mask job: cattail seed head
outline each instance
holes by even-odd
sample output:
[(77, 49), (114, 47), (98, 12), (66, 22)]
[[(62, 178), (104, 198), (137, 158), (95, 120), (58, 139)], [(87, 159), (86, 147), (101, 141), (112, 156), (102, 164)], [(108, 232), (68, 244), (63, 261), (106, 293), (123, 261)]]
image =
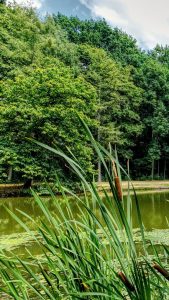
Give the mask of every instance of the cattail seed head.
[(133, 285), (124, 274), (123, 272), (120, 272), (118, 273), (119, 277), (125, 286), (126, 287), (132, 292), (136, 291), (135, 290), (135, 287)]
[(118, 197), (121, 202), (122, 199), (122, 189), (120, 179), (118, 175), (116, 166), (114, 161), (112, 161), (113, 169), (114, 177), (115, 185), (117, 192)]
[(169, 272), (165, 269), (163, 268), (159, 265), (155, 263), (153, 266), (154, 269), (158, 271), (161, 275), (165, 277), (165, 279), (169, 280)]
[(122, 199), (122, 192), (121, 183), (119, 177), (115, 177), (115, 185), (117, 192), (118, 197), (121, 202)]

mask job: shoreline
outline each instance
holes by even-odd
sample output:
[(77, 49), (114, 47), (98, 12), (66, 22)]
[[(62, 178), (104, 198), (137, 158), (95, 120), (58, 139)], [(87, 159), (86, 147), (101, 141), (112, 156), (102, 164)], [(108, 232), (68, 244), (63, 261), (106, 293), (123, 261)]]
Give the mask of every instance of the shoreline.
[[(131, 181), (130, 185), (130, 189), (131, 193), (133, 189), (132, 184), (137, 192), (137, 193), (156, 192), (162, 192), (169, 191), (169, 180), (153, 180), (155, 181), (146, 180), (144, 181)], [(23, 183), (18, 183), (16, 184), (0, 184), (0, 198), (19, 197), (29, 196), (30, 194), (29, 189), (23, 189)], [(108, 193), (110, 189), (110, 188), (108, 183), (106, 182), (102, 182), (97, 185), (98, 189), (98, 191), (102, 192), (104, 188)], [(122, 182), (122, 187), (124, 194), (126, 194), (128, 190), (128, 184), (127, 180)], [(40, 183), (34, 183), (33, 186), (35, 189), (40, 186)], [(59, 192), (55, 194), (59, 196)], [(43, 192), (41, 194), (43, 197)]]

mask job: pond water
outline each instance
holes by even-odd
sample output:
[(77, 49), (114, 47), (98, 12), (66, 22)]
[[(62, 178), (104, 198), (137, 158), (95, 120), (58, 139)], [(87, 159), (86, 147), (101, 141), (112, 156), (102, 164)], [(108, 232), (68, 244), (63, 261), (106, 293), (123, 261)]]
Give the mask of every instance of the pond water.
[[(40, 209), (33, 198), (28, 198), (14, 198), (0, 199), (0, 249), (4, 249), (9, 251), (13, 251), (18, 254), (24, 253), (25, 249), (25, 241), (28, 246), (29, 244), (29, 237), (24, 233), (24, 229), (11, 217), (5, 208), (6, 207), (19, 216), (21, 220), (27, 224), (33, 230), (32, 222), (18, 212), (18, 210), (23, 211), (34, 219), (38, 221), (44, 217)], [(169, 228), (167, 224), (167, 217), (169, 221), (169, 191), (165, 192), (154, 192), (145, 194), (138, 194), (138, 198), (143, 222), (145, 227), (147, 231), (151, 231), (153, 229), (166, 230)], [(54, 211), (55, 209), (53, 201), (49, 198), (43, 198), (49, 209), (49, 210)], [(133, 223), (134, 227), (137, 227), (137, 222), (136, 209), (134, 204), (133, 207)], [(38, 253), (38, 249), (34, 243), (31, 249), (32, 254)], [(75, 204), (73, 202), (74, 210), (76, 214)]]
[[(158, 192), (154, 193), (154, 190), (152, 193), (144, 194), (138, 194), (138, 197), (141, 214), (143, 222), (144, 225), (146, 230), (159, 229), (168, 229), (169, 227), (167, 221), (167, 217), (169, 222), (169, 192)], [(137, 223), (136, 218), (137, 220), (136, 214), (137, 214), (135, 205), (134, 207), (133, 205), (133, 221), (134, 227)]]

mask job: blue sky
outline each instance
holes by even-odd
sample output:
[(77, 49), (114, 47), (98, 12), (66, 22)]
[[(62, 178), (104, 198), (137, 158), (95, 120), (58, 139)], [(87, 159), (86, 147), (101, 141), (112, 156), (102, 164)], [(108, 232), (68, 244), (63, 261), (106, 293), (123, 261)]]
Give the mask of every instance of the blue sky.
[(92, 17), (91, 16), (91, 10), (85, 5), (78, 0), (42, 0), (41, 2), (42, 4), (40, 8), (40, 9), (43, 13), (46, 12), (52, 13), (55, 12), (55, 13), (60, 12), (69, 16), (72, 15), (78, 15), (79, 17), (84, 19)]
[[(16, 0), (17, 3), (21, 4), (30, 3), (33, 7), (37, 8), (40, 13), (44, 15), (47, 13), (57, 13), (58, 11), (69, 16), (71, 15), (78, 16), (82, 19), (91, 18), (105, 18), (112, 27), (116, 26), (135, 37), (140, 45), (150, 49), (154, 47), (158, 43), (164, 45), (169, 44), (169, 0)], [(7, 1), (11, 2), (14, 0), (9, 0)]]

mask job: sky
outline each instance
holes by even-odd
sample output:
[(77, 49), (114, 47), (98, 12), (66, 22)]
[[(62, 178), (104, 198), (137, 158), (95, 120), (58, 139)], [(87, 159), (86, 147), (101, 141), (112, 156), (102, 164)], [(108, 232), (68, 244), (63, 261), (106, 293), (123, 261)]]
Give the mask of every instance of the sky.
[(95, 18), (105, 18), (108, 23), (113, 27), (117, 27), (121, 29), (136, 38), (140, 46), (146, 49), (152, 49), (157, 43), (164, 46), (169, 43), (169, 0), (29, 0), (15, 0), (17, 3), (22, 4), (28, 1), (34, 7), (38, 9), (39, 13), (44, 15), (47, 13), (55, 13), (60, 12), (66, 15), (71, 16), (69, 15), (77, 16), (82, 19)]

